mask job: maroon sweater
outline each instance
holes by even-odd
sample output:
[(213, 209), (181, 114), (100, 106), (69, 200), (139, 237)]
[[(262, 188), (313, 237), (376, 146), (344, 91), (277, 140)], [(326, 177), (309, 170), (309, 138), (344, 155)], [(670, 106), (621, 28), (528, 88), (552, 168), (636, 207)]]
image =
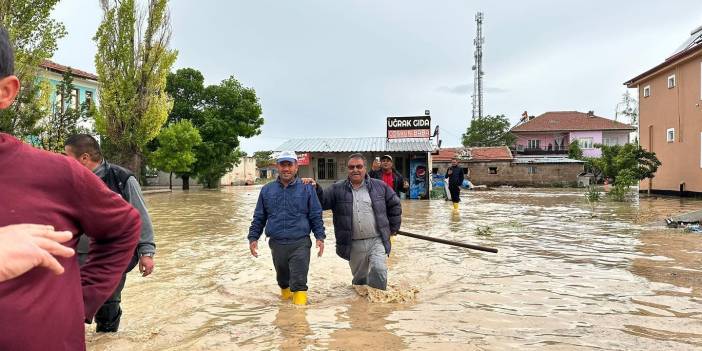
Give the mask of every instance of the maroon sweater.
[(84, 320), (92, 318), (102, 303), (111, 295), (134, 252), (140, 234), (140, 218), (138, 212), (117, 194), (110, 191), (98, 177), (74, 160), (64, 156), (33, 148), (6, 134), (0, 133), (0, 226), (23, 223), (54, 225), (56, 230), (68, 230), (74, 233), (73, 239), (65, 244), (75, 249), (81, 232), (87, 233), (93, 242), (87, 263), (80, 269), (76, 257), (58, 259), (65, 269), (65, 274), (56, 275), (44, 268), (36, 268), (19, 277), (0, 283), (0, 350), (85, 350)]

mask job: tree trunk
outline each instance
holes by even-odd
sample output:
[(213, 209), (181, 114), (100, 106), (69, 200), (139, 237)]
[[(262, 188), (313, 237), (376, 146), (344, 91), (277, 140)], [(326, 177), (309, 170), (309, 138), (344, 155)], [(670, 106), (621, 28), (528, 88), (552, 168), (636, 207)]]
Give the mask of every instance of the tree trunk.
[(173, 172), (170, 172), (169, 177), (169, 189), (172, 190), (172, 178)]
[(188, 174), (183, 174), (182, 177), (182, 190), (189, 190), (189, 181), (190, 175)]

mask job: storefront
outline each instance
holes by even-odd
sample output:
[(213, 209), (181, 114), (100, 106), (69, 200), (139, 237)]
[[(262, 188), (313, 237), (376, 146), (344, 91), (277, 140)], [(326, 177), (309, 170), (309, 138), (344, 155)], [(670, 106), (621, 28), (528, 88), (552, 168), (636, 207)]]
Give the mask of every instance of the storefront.
[[(327, 185), (337, 181), (347, 178), (347, 170), (346, 163), (350, 155), (354, 153), (361, 153), (368, 161), (368, 169), (373, 159), (389, 154), (393, 159), (395, 169), (406, 178), (409, 183), (409, 191), (404, 196), (413, 199), (427, 199), (430, 189), (429, 172), (432, 168), (432, 153), (436, 151), (437, 147), (430, 138), (429, 131), (429, 116), (419, 117), (388, 117), (388, 137), (332, 138), (315, 138), (293, 139), (287, 141), (278, 147), (275, 151), (281, 151), (285, 150), (294, 151), (298, 154), (299, 176), (313, 178), (323, 185)], [(414, 123), (420, 129), (392, 129), (397, 127), (402, 128), (413, 127)], [(410, 122), (397, 122), (398, 119)], [(413, 122), (420, 119), (422, 122)]]

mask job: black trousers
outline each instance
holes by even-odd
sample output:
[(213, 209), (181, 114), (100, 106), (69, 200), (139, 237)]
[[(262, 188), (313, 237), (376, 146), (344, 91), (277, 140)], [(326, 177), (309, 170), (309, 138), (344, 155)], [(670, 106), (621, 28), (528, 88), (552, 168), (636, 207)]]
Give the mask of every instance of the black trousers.
[[(117, 332), (118, 330), (121, 318), (122, 312), (120, 305), (121, 301), (121, 293), (125, 285), (127, 275), (138, 263), (138, 254), (135, 253), (130, 262), (126, 270), (122, 275), (120, 282), (113, 293), (99, 309), (95, 315), (96, 329), (97, 332)], [(79, 264), (82, 266), (87, 258), (87, 253), (79, 253)]]
[(460, 189), (458, 185), (449, 185), (449, 189), (451, 200), (452, 202), (456, 203), (460, 202)]
[(277, 282), (281, 289), (288, 288), (292, 291), (308, 291), (307, 278), (309, 267), (312, 243), (310, 237), (308, 236), (292, 243), (286, 244), (279, 243), (274, 240), (269, 240), (269, 244), (272, 254), (273, 262), (276, 272)]

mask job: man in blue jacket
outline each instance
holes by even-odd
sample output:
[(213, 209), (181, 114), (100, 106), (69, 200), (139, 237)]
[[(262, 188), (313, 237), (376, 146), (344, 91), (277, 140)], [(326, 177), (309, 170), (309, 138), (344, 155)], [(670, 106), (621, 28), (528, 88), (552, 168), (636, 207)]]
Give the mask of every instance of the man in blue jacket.
[(310, 260), (311, 249), (310, 230), (315, 234), (318, 256), (322, 256), (324, 248), (325, 231), (322, 218), (322, 209), (313, 186), (304, 184), (297, 176), (298, 167), (296, 153), (288, 151), (280, 152), (277, 159), (278, 179), (266, 185), (261, 189), (248, 236), (251, 254), (258, 258), (258, 241), (265, 227), (265, 234), (270, 238), (269, 242), (278, 283), (281, 289), (281, 299), (291, 299), (295, 305), (305, 305), (307, 301), (307, 278)]
[(367, 285), (384, 291), (387, 287), (387, 257), (390, 253), (391, 247), (390, 235), (395, 235), (400, 228), (402, 211), (400, 201), (394, 190), (381, 180), (370, 178), (366, 173), (366, 160), (362, 154), (351, 154), (347, 163), (348, 171), (348, 179), (334, 184), (324, 191), (321, 186), (317, 186), (317, 194), (322, 201), (323, 210), (332, 210), (335, 233), (337, 254), (348, 261), (353, 275), (352, 285)]

